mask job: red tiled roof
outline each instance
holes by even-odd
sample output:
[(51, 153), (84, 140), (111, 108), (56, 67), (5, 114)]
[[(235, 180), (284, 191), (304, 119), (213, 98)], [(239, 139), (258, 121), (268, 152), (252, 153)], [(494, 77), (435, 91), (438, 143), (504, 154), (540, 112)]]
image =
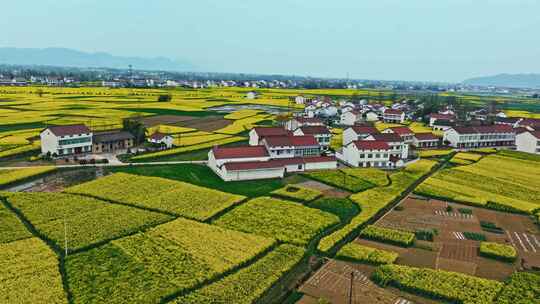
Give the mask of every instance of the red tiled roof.
[(318, 142), (313, 135), (306, 135), (302, 136), (272, 136), (264, 138), (266, 142), (270, 147), (283, 146), (295, 146), (293, 147), (302, 146), (319, 146)]
[(255, 127), (254, 129), (258, 136), (262, 137), (271, 136), (284, 136), (288, 135), (288, 131), (283, 128), (277, 127)]
[(321, 119), (313, 117), (311, 118), (302, 117), (298, 117), (294, 119), (301, 123), (323, 123)]
[(515, 134), (520, 134), (525, 132), (529, 132), (529, 130), (527, 128), (523, 127), (517, 127), (519, 128), (515, 128), (514, 131), (517, 133)]
[(392, 127), (388, 129), (390, 129), (395, 133), (401, 135), (412, 134), (414, 133), (410, 128), (403, 126), (405, 127)]
[(391, 148), (390, 147), (386, 142), (382, 141), (376, 141), (363, 140), (359, 141), (355, 141), (354, 143), (359, 150), (388, 150)]
[(278, 160), (271, 160), (269, 161), (263, 161), (241, 162), (233, 162), (224, 164), (225, 168), (230, 171), (256, 170), (261, 169), (282, 168), (283, 166), (282, 162)]
[(403, 111), (395, 109), (386, 109), (384, 112), (384, 114), (392, 114), (399, 115), (403, 114)]
[(246, 158), (261, 157), (265, 157), (269, 156), (268, 152), (264, 146), (253, 146), (231, 147), (219, 147), (217, 146), (212, 149), (215, 158), (218, 159)]
[(291, 142), (293, 146), (319, 146), (319, 144), (313, 135), (307, 135), (305, 136), (294, 136), (290, 137)]
[(394, 133), (376, 133), (371, 135), (376, 141), (393, 142), (401, 142), (402, 140), (400, 136), (398, 134)]
[(469, 134), (490, 133), (510, 133), (514, 132), (512, 127), (510, 125), (500, 124), (496, 124), (498, 125), (480, 126), (457, 127), (452, 128), (458, 133), (461, 134)]
[(74, 135), (89, 133), (91, 133), (90, 129), (83, 124), (76, 124), (72, 125), (52, 126), (50, 126), (46, 129), (49, 129), (53, 134), (57, 136)]
[(535, 127), (540, 127), (540, 119), (530, 118), (526, 118), (519, 122), (520, 127), (521, 126), (529, 126), (534, 128)]
[(358, 134), (369, 134), (380, 133), (377, 128), (369, 126), (352, 126), (351, 128)]
[(441, 119), (450, 120), (454, 119), (455, 116), (451, 114), (445, 114), (437, 113), (429, 114), (430, 118)]
[(302, 126), (304, 127), (300, 127), (301, 131), (305, 134), (307, 135), (322, 134), (330, 134), (330, 132), (326, 126)]
[(433, 140), (439, 140), (439, 137), (438, 137), (432, 133), (428, 132), (424, 133), (417, 133), (413, 136), (418, 140), (420, 141)]

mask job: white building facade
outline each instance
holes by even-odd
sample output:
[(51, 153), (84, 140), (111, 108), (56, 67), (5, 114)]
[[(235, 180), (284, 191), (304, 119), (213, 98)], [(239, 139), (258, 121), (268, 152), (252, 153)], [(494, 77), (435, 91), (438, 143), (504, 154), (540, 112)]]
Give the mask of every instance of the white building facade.
[(526, 131), (516, 135), (516, 150), (523, 152), (536, 154), (540, 154), (540, 131)]
[(79, 124), (74, 125), (56, 126), (49, 127), (41, 131), (40, 135), (41, 143), (41, 154), (48, 154), (58, 156), (65, 156), (77, 154), (88, 153), (92, 152), (92, 141), (93, 133), (85, 125)]

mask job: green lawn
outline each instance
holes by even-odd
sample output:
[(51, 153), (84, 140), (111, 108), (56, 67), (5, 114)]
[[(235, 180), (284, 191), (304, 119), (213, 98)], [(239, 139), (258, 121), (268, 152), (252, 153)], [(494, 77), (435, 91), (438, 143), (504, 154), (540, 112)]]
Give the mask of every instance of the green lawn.
[(243, 195), (249, 197), (255, 197), (267, 195), (271, 192), (284, 186), (283, 180), (277, 179), (251, 181), (231, 182), (225, 182), (206, 166), (194, 164), (180, 164), (178, 165), (159, 165), (122, 167), (110, 168), (109, 170), (113, 172), (123, 172), (133, 174), (148, 176), (153, 176), (182, 181), (201, 186), (215, 189), (226, 192)]

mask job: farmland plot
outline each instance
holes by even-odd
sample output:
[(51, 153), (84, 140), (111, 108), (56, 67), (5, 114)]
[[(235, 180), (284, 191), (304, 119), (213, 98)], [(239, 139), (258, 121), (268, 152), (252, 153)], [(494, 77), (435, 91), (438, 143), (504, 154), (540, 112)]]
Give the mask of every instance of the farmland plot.
[(333, 225), (339, 223), (339, 217), (316, 209), (306, 207), (298, 203), (265, 197), (261, 197), (251, 200), (236, 208), (217, 219), (214, 223), (219, 226), (236, 230), (270, 237), (274, 237), (282, 241), (298, 245), (306, 245), (315, 237)]
[(300, 262), (304, 255), (305, 251), (301, 248), (292, 245), (284, 244), (279, 246), (268, 254), (253, 264), (212, 284), (208, 285), (175, 300), (173, 303), (182, 304), (217, 303), (224, 303), (247, 304), (253, 303), (257, 300), (278, 281), (284, 275)]
[(40, 167), (38, 168), (17, 169), (15, 170), (0, 170), (0, 186), (4, 186), (10, 184), (25, 180), (34, 176), (40, 175), (54, 171), (57, 168), (53, 167)]
[(476, 163), (468, 166), (462, 166), (441, 171), (428, 179), (416, 189), (416, 193), (431, 196), (439, 197), (481, 205), (487, 205), (491, 202), (505, 206), (505, 208), (528, 212), (540, 207), (540, 180), (536, 177), (540, 176), (540, 164), (537, 162), (493, 155), (488, 155)]
[(175, 294), (180, 294), (224, 273), (242, 265), (271, 248), (275, 242), (271, 239), (229, 230), (184, 219), (179, 219), (154, 228), (146, 232), (115, 240), (103, 246), (68, 257), (66, 264), (69, 283), (75, 303), (158, 303), (167, 298), (174, 298)]
[(182, 182), (156, 177), (146, 177), (121, 173), (117, 173), (112, 175), (67, 189), (66, 192), (87, 195), (118, 202), (164, 212), (197, 220), (205, 220), (211, 217), (217, 213), (243, 200), (243, 196), (226, 193), (211, 189), (205, 188)]
[(79, 250), (88, 246), (131, 233), (171, 220), (171, 216), (120, 205), (113, 204), (92, 198), (60, 193), (5, 193), (8, 203), (21, 212), (26, 219), (43, 235), (64, 250), (65, 232), (65, 227), (67, 228), (68, 242), (68, 250), (73, 251)]
[(58, 260), (54, 252), (49, 249), (44, 242), (35, 237), (23, 240), (16, 241), (6, 244), (0, 244), (0, 290), (0, 303), (32, 303), (55, 304), (68, 303), (63, 287), (58, 265)]
[(2, 205), (0, 201), (0, 244), (7, 243), (27, 238), (32, 237), (32, 235), (26, 228), (22, 222), (18, 219), (16, 215)]

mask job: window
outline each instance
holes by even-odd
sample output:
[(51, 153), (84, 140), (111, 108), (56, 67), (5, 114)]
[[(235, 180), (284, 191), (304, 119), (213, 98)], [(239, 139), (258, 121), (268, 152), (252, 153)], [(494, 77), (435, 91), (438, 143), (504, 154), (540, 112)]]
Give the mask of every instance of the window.
[(381, 157), (379, 153), (377, 153), (376, 155), (375, 153), (375, 158), (380, 158)]
[(365, 156), (365, 154), (359, 154), (360, 159), (361, 158), (364, 158)]
[(91, 142), (91, 137), (85, 137), (81, 138), (60, 140), (58, 145), (70, 145), (75, 144), (86, 143)]
[(370, 152), (368, 155), (367, 153), (367, 158), (372, 158), (373, 156)]

